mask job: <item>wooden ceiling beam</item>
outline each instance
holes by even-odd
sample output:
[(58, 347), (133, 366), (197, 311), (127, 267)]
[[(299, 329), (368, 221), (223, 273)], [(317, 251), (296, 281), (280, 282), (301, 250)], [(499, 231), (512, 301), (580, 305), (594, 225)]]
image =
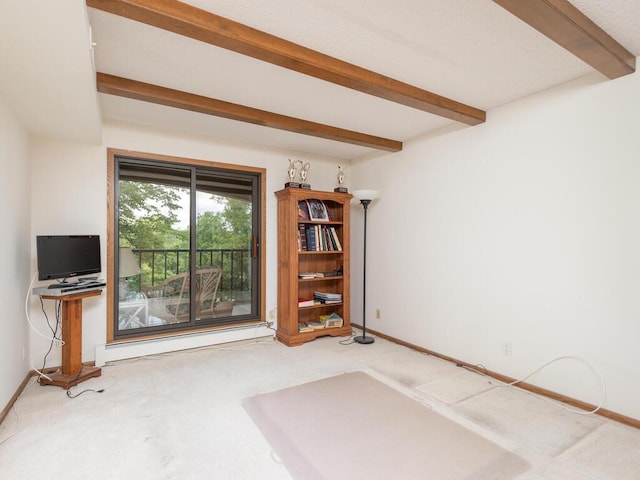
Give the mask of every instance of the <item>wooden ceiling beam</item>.
[(131, 19), (239, 53), (323, 80), (466, 124), (471, 125), (482, 123), (486, 120), (486, 112), (346, 62), (192, 6), (175, 0), (86, 0), (87, 6)]
[(312, 136), (335, 141), (392, 152), (402, 151), (402, 142), (356, 132), (253, 108), (181, 91), (98, 72), (97, 77), (97, 90), (102, 93), (109, 94), (210, 115)]
[(603, 74), (612, 79), (635, 72), (636, 57), (567, 0), (493, 0), (498, 4)]

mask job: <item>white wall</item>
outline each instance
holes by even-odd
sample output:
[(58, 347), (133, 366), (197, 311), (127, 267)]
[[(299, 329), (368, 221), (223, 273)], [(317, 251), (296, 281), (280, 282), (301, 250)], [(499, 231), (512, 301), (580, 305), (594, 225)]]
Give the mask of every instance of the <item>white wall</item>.
[[(382, 198), (370, 206), (368, 220), (367, 326), (424, 347), (519, 379), (550, 359), (569, 354), (585, 355), (602, 370), (608, 386), (606, 408), (640, 420), (640, 348), (640, 159), (638, 154), (640, 91), (640, 78), (637, 73), (609, 82), (594, 74), (491, 112), (485, 125), (446, 132), (406, 144), (404, 151), (351, 165), (357, 188), (379, 188)], [(589, 369), (576, 360), (554, 363), (530, 382), (597, 405), (600, 398), (599, 384)], [(353, 259), (353, 320), (361, 319), (361, 259)], [(361, 209), (354, 209), (353, 246), (361, 242)], [(502, 343), (511, 343), (512, 356), (503, 356)], [(381, 309), (381, 320), (375, 319), (375, 308)]]
[[(314, 189), (327, 190), (334, 187), (338, 161), (300, 156), (291, 153), (218, 143), (209, 139), (182, 136), (121, 124), (107, 124), (104, 130), (102, 146), (95, 146), (41, 139), (34, 143), (32, 198), (33, 203), (32, 226), (32, 261), (35, 266), (35, 236), (39, 234), (100, 233), (103, 247), (103, 276), (106, 275), (107, 214), (106, 209), (106, 148), (114, 148), (265, 168), (267, 172), (266, 191), (267, 212), (266, 307), (267, 312), (277, 307), (277, 248), (276, 202), (273, 192), (282, 188), (287, 179), (288, 157), (311, 162), (309, 179)], [(156, 342), (134, 342), (124, 345), (104, 347), (106, 339), (106, 295), (83, 301), (83, 361), (96, 360), (97, 364), (116, 359), (193, 347), (267, 334), (268, 330), (242, 330), (238, 332), (191, 335)], [(49, 346), (46, 340), (32, 333), (31, 340), (34, 351), (40, 358)], [(35, 298), (30, 304), (35, 323), (44, 329), (45, 321)], [(49, 356), (47, 365), (61, 365), (60, 349)], [(46, 305), (51, 319), (53, 301)]]
[(3, 254), (2, 268), (0, 268), (0, 305), (2, 305), (2, 332), (0, 339), (0, 409), (6, 405), (25, 377), (29, 369), (29, 349), (27, 321), (24, 312), (24, 305), (29, 283), (30, 245), (29, 219), (30, 213), (30, 169), (28, 137), (26, 131), (18, 122), (15, 116), (0, 101), (0, 163), (2, 170), (0, 177), (0, 205), (2, 232), (0, 236), (0, 250)]

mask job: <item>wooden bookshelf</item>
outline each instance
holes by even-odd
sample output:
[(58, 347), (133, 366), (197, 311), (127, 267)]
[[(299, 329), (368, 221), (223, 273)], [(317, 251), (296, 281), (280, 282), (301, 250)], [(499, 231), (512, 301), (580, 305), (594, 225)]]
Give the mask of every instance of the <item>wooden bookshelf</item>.
[[(350, 231), (350, 201), (353, 195), (346, 193), (328, 192), (297, 188), (286, 188), (275, 193), (278, 200), (278, 312), (277, 339), (288, 346), (300, 345), (321, 336), (347, 336), (351, 334), (350, 311)], [(301, 225), (304, 229), (318, 227), (319, 231), (323, 232), (323, 227), (333, 231), (338, 238), (340, 249), (336, 249), (336, 243), (331, 241), (330, 233), (325, 240), (324, 249), (316, 250), (302, 250), (300, 243)], [(329, 221), (316, 221), (299, 217), (299, 202), (312, 199), (322, 201), (327, 209)], [(321, 315), (328, 315), (336, 312), (343, 320), (343, 325), (339, 327), (324, 328), (303, 332), (299, 332), (299, 325), (318, 320)], [(312, 306), (298, 307), (298, 300), (313, 298), (315, 291), (341, 294), (341, 302), (330, 304), (316, 304)], [(337, 271), (341, 268), (341, 273), (332, 276), (309, 278), (299, 278), (300, 273), (321, 273)]]

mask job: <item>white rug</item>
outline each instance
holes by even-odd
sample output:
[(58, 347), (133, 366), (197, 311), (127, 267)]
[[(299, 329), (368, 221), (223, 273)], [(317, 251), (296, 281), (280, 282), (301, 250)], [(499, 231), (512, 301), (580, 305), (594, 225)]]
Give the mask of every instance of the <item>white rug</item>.
[(409, 479), (458, 480), (508, 480), (529, 469), (529, 464), (521, 458), (462, 426), (434, 412), (412, 399), (362, 372), (353, 372), (245, 399), (243, 403), (244, 407), (294, 478), (300, 480)]

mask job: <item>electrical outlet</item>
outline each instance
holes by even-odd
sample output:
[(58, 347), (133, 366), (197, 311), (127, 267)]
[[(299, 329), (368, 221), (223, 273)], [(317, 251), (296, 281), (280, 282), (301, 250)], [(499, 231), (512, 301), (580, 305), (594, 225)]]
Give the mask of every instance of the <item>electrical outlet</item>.
[(502, 345), (502, 354), (505, 356), (512, 356), (512, 346), (511, 342), (504, 342)]
[(269, 311), (268, 316), (269, 320), (273, 322), (275, 319), (275, 314), (276, 310), (277, 309), (273, 308)]
[(376, 319), (381, 319), (381, 311), (380, 309), (376, 309)]

